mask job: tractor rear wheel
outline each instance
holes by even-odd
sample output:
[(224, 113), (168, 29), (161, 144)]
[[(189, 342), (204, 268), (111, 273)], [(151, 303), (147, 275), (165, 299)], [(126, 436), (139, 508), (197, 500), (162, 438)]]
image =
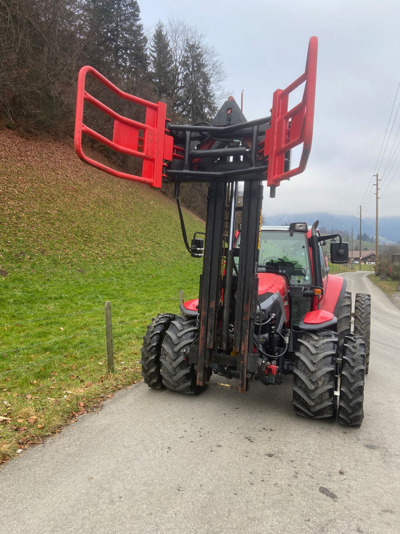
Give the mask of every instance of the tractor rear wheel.
[(354, 334), (363, 338), (365, 342), (365, 353), (366, 357), (365, 368), (365, 374), (368, 374), (369, 370), (370, 352), (370, 341), (371, 319), (371, 298), (369, 294), (357, 293), (355, 299), (354, 326)]
[(351, 335), (345, 338), (344, 350), (342, 360), (340, 379), (341, 379), (338, 417), (339, 423), (343, 425), (350, 426), (359, 427), (363, 421), (364, 415), (363, 410), (364, 390), (365, 368), (365, 345), (363, 337)]
[(297, 415), (317, 419), (332, 419), (336, 416), (335, 389), (335, 376), (338, 340), (338, 334), (332, 331), (325, 330), (317, 332), (304, 332), (298, 340), (299, 346), (294, 358), (293, 395), (293, 405)]
[(161, 354), (160, 358), (161, 364), (161, 374), (164, 384), (168, 389), (185, 394), (199, 394), (204, 388), (196, 385), (196, 374), (194, 366), (189, 363), (189, 348), (198, 336), (197, 320), (179, 316), (171, 322), (170, 328), (167, 331), (161, 349)]
[(338, 348), (339, 354), (341, 355), (343, 350), (344, 342), (345, 337), (351, 333), (351, 318), (352, 300), (352, 296), (351, 292), (346, 291), (341, 301), (337, 314), (337, 318)]
[(161, 347), (165, 334), (171, 323), (177, 316), (173, 314), (161, 314), (154, 318), (153, 317), (152, 324), (148, 325), (146, 333), (143, 339), (143, 344), (141, 350), (141, 355), (142, 375), (146, 384), (153, 389), (162, 389), (163, 387), (162, 378), (160, 372), (160, 357)]

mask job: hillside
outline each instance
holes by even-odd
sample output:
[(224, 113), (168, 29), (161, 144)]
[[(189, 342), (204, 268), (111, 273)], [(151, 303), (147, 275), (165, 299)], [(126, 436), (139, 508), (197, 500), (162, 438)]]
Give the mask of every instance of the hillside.
[[(320, 220), (320, 226), (329, 230), (333, 229), (351, 235), (352, 230), (355, 239), (359, 232), (359, 220), (355, 216), (337, 215), (326, 213), (309, 212), (305, 213), (286, 213), (277, 215), (265, 216), (262, 223), (269, 225), (280, 225), (295, 221), (305, 221), (311, 224), (316, 220)], [(398, 217), (380, 217), (379, 222), (379, 240), (381, 244), (390, 243), (398, 243), (400, 240), (400, 216)], [(365, 218), (362, 222), (362, 232), (375, 237), (375, 218)]]
[[(191, 258), (184, 248), (176, 204), (160, 192), (143, 185), (114, 178), (84, 164), (74, 154), (71, 144), (46, 140), (24, 139), (12, 132), (0, 130), (0, 195), (1, 211), (0, 290), (0, 461), (47, 435), (118, 388), (136, 381), (140, 376), (139, 361), (142, 338), (153, 316), (163, 312), (179, 313), (179, 293), (182, 289), (188, 299), (197, 296), (201, 261)], [(104, 322), (104, 304), (111, 301), (114, 344), (115, 374), (108, 375)], [(203, 222), (185, 210), (188, 234), (205, 229)]]
[[(160, 192), (143, 185), (114, 178), (82, 163), (73, 152), (72, 145), (48, 140), (26, 140), (6, 131), (0, 131), (0, 149), (2, 224), (3, 243), (1, 261), (4, 268), (24, 264), (28, 255), (30, 261), (45, 257), (49, 261), (53, 260), (71, 264), (81, 261), (92, 261), (104, 262), (124, 258), (132, 264), (145, 260), (162, 258), (164, 266), (169, 264), (175, 256), (175, 250), (183, 253), (178, 216), (174, 202), (168, 199)], [(193, 229), (203, 224), (188, 215), (188, 223)]]

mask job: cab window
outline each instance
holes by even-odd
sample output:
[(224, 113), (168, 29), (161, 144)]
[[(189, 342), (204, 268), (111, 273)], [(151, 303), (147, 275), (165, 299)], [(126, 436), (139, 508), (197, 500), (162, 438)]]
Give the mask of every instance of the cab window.
[(321, 272), (322, 278), (326, 277), (327, 273), (328, 275), (328, 270), (326, 265), (325, 258), (322, 247), (321, 245), (318, 246), (319, 250), (320, 262), (321, 268)]
[(292, 235), (287, 231), (261, 230), (261, 236), (259, 258), (259, 267), (269, 270), (276, 266), (282, 272), (288, 276), (291, 285), (311, 283), (311, 271), (308, 250), (307, 238), (305, 233), (296, 232)]

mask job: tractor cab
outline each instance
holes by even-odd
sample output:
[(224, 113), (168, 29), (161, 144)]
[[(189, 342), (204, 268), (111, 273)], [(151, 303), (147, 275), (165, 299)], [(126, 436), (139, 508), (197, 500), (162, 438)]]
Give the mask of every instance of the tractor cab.
[[(307, 223), (303, 222), (292, 223), (288, 226), (265, 226), (261, 227), (259, 258), (257, 270), (259, 281), (259, 294), (266, 288), (272, 288), (276, 275), (285, 279), (290, 297), (290, 311), (292, 326), (297, 327), (306, 313), (324, 308), (331, 299), (330, 295), (335, 288), (343, 287), (342, 280), (336, 276), (328, 275), (329, 271), (327, 259), (324, 254), (321, 244), (339, 237), (339, 242), (331, 242), (331, 262), (339, 263), (348, 259), (347, 244), (342, 242), (341, 237), (337, 234), (325, 236), (321, 236), (317, 230), (318, 222), (317, 220), (309, 230)], [(335, 310), (330, 307), (329, 312), (334, 314)], [(338, 298), (335, 294), (334, 301)]]
[(310, 287), (312, 284), (312, 273), (311, 264), (308, 252), (308, 247), (306, 231), (293, 231), (294, 225), (282, 227), (271, 227), (263, 226), (261, 229), (259, 259), (257, 269), (259, 276), (265, 273), (278, 273), (287, 278), (289, 286), (295, 286)]
[(283, 302), (289, 310), (287, 324), (289, 326), (289, 317), (293, 326), (298, 325), (302, 317), (312, 309), (313, 283), (313, 272), (310, 259), (307, 233), (308, 229), (306, 223), (297, 223), (289, 226), (273, 227), (263, 226), (261, 229), (259, 258), (257, 271), (259, 280), (259, 290), (262, 291), (266, 289), (270, 291), (274, 290), (278, 276), (284, 279), (287, 290), (287, 295)]

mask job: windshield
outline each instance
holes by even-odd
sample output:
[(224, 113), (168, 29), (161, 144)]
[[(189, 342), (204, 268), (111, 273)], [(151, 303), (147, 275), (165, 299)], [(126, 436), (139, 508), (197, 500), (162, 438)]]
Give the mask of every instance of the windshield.
[(311, 284), (311, 272), (308, 251), (307, 237), (305, 233), (294, 232), (292, 237), (288, 231), (272, 230), (262, 230), (261, 234), (259, 258), (259, 272), (263, 272), (270, 271), (283, 273), (287, 276), (291, 285), (304, 284)]

